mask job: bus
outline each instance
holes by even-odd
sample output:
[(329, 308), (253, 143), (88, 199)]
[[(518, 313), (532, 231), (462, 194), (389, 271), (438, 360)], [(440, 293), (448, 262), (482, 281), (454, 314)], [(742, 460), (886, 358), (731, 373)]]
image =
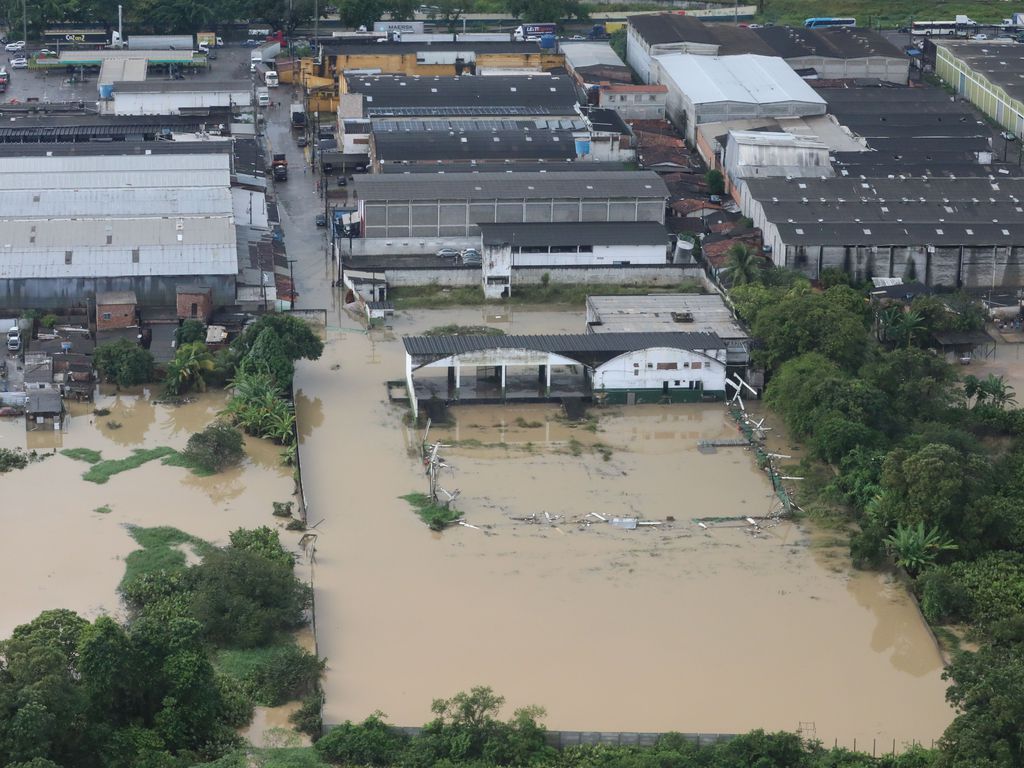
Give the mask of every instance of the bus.
[(856, 18), (824, 17), (813, 17), (805, 20), (803, 25), (807, 28), (822, 28), (845, 27), (857, 27)]
[(956, 20), (948, 21), (914, 21), (911, 26), (911, 35), (916, 36), (965, 36), (975, 31), (979, 25), (965, 16), (958, 16)]
[(6, 92), (10, 81), (10, 77), (8, 73), (4, 67), (0, 67), (0, 93)]

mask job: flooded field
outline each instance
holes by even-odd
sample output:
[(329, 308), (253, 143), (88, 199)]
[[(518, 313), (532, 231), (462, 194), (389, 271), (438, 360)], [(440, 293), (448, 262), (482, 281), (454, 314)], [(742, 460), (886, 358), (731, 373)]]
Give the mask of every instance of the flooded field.
[[(462, 491), (456, 506), (477, 529), (459, 527), (432, 535), (399, 496), (427, 488), (415, 450), (419, 435), (403, 427), (403, 410), (387, 403), (384, 381), (403, 376), (401, 335), (448, 323), (493, 325), (515, 333), (580, 332), (580, 314), (518, 311), (511, 317), (491, 318), (476, 310), (400, 313), (391, 333), (331, 333), (324, 360), (298, 369), (298, 416), (303, 433), (301, 456), (311, 521), (319, 520), (315, 571), (319, 652), (328, 658), (326, 722), (359, 719), (380, 708), (397, 724), (416, 725), (428, 720), (430, 700), (479, 684), (491, 685), (514, 706), (535, 703), (548, 708), (547, 726), (566, 730), (740, 732), (757, 727), (798, 730), (830, 742), (861, 747), (937, 739), (953, 715), (944, 702), (940, 657), (927, 630), (906, 594), (884, 576), (850, 571), (844, 558), (813, 532), (783, 523), (754, 538), (740, 525), (723, 522), (700, 528), (693, 519), (765, 515), (773, 505), (768, 482), (743, 449), (723, 447), (710, 456), (697, 451), (697, 440), (736, 434), (721, 405), (650, 406), (596, 411), (597, 423), (568, 426), (550, 406), (463, 406), (455, 409), (456, 425), (431, 434), (453, 446), (444, 452), (455, 472), (441, 476), (443, 486)], [(658, 527), (629, 531), (579, 520), (588, 513), (675, 521)]]
[[(5, 534), (0, 545), (0, 578), (7, 586), (0, 609), (0, 637), (48, 608), (70, 608), (89, 618), (105, 613), (118, 616), (120, 609), (116, 588), (124, 573), (123, 558), (137, 546), (125, 526), (172, 526), (215, 543), (225, 543), (233, 528), (273, 524), (270, 502), (289, 500), (293, 487), (290, 468), (280, 466), (278, 448), (266, 441), (246, 438), (247, 457), (242, 466), (203, 479), (182, 468), (161, 465), (159, 459), (114, 476), (101, 485), (81, 480), (88, 464), (58, 454), (0, 477), (1, 515)], [(209, 424), (226, 402), (224, 392), (208, 393), (182, 406), (156, 405), (146, 393), (99, 397), (94, 406), (109, 409), (109, 416), (93, 416), (93, 404), (74, 404), (66, 432), (25, 432), (23, 419), (0, 419), (0, 447), (31, 447), (43, 452), (63, 448), (88, 448), (100, 451), (105, 459), (124, 458), (135, 448), (165, 446), (182, 449), (190, 435)], [(283, 540), (294, 543), (295, 535), (282, 533)]]

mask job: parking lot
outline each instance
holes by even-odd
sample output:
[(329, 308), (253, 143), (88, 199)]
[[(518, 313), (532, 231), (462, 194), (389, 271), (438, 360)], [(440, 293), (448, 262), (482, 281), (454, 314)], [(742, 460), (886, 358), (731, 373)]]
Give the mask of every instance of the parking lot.
[[(10, 84), (6, 93), (0, 95), (2, 103), (20, 103), (32, 100), (43, 102), (66, 102), (83, 101), (87, 103), (95, 102), (98, 97), (98, 67), (84, 71), (84, 80), (78, 72), (73, 79), (65, 68), (29, 69), (11, 69), (8, 63), (19, 54), (3, 52), (1, 61), (10, 75)], [(199, 68), (195, 74), (186, 74), (185, 76), (220, 80), (237, 79), (249, 79), (249, 50), (237, 42), (217, 49), (217, 60), (209, 62), (208, 69)], [(166, 73), (150, 72), (149, 80), (167, 78)], [(27, 50), (31, 55), (38, 51), (39, 46), (30, 46)]]

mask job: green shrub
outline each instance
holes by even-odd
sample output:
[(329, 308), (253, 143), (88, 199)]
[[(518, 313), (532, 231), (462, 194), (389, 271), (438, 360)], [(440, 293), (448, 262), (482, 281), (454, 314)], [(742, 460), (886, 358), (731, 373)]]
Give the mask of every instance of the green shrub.
[(277, 706), (287, 701), (306, 696), (315, 691), (325, 663), (294, 643), (283, 644), (246, 650), (224, 650), (218, 654), (217, 665), (225, 674), (237, 682), (240, 690), (252, 703), (263, 706)]
[(390, 727), (383, 719), (383, 713), (377, 712), (358, 724), (347, 721), (334, 728), (316, 743), (316, 748), (322, 757), (330, 762), (347, 765), (388, 766), (395, 765), (408, 740), (394, 731)]
[(966, 618), (971, 606), (970, 595), (947, 568), (938, 567), (929, 570), (920, 575), (916, 582), (922, 612), (929, 623), (938, 624), (960, 621)]
[(149, 351), (126, 339), (121, 339), (116, 341), (97, 346), (93, 354), (93, 364), (106, 382), (115, 384), (119, 387), (132, 387), (151, 381), (153, 377), (154, 360)]
[(289, 719), (297, 730), (308, 735), (315, 742), (320, 738), (323, 728), (322, 717), (323, 695), (318, 686), (315, 691), (304, 698), (301, 707), (292, 714)]
[(707, 189), (708, 195), (723, 195), (725, 192), (725, 183), (723, 174), (719, 171), (715, 169), (707, 171), (704, 178)]
[(51, 313), (48, 313), (41, 318), (40, 323), (41, 326), (48, 330), (52, 330), (58, 322), (58, 319), (56, 315)]
[(187, 319), (175, 330), (175, 338), (176, 346), (197, 342), (206, 342), (206, 327), (202, 321), (194, 319)]
[(188, 461), (210, 472), (218, 472), (228, 467), (237, 465), (245, 455), (241, 432), (225, 422), (217, 421), (208, 426), (201, 432), (196, 433), (191, 436), (183, 453)]

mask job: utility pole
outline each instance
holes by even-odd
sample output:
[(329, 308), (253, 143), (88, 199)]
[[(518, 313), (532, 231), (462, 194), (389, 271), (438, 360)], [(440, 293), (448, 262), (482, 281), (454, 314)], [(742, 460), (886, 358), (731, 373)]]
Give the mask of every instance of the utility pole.
[(287, 260), (289, 268), (291, 285), (291, 310), (296, 308), (297, 291), (294, 279), (293, 265), (298, 259), (289, 259)]

